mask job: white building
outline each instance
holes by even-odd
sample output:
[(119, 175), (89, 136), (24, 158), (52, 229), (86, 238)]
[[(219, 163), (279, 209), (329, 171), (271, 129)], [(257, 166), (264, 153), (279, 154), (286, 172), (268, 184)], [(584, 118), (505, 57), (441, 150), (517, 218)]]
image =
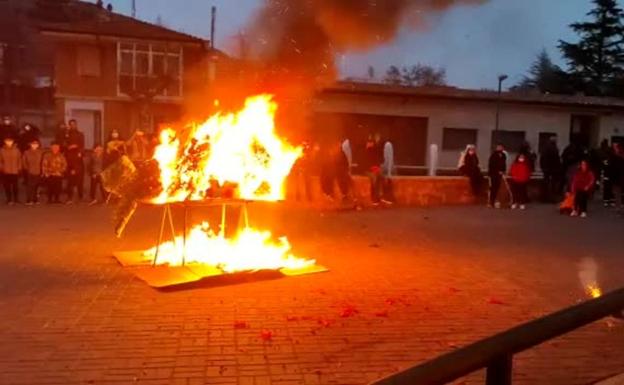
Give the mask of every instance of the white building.
[(581, 144), (592, 148), (597, 147), (602, 139), (624, 140), (624, 100), (617, 99), (579, 96), (503, 93), (500, 98), (499, 132), (495, 134), (496, 114), (499, 97), (498, 92), (459, 89), (450, 87), (407, 87), (359, 83), (341, 83), (320, 91), (314, 109), (316, 135), (347, 137), (351, 140), (356, 164), (367, 136), (377, 132), (394, 142), (396, 162), (403, 174), (413, 173), (428, 166), (427, 152), (431, 144), (439, 145), (439, 168), (455, 169), (460, 152), (468, 145), (476, 143), (482, 166), (486, 166), (493, 141), (503, 143), (510, 153), (514, 153), (526, 140), (537, 153), (550, 136), (557, 136), (560, 149), (568, 145), (572, 137)]

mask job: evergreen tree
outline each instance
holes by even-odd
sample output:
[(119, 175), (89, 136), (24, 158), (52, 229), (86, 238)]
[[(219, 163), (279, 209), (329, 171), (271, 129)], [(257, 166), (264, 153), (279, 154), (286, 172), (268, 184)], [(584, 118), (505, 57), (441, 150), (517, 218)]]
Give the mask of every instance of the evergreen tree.
[(616, 0), (592, 0), (594, 7), (588, 14), (590, 21), (573, 23), (569, 26), (578, 34), (580, 39), (576, 44), (560, 40), (559, 47), (568, 65), (569, 72), (580, 91), (584, 91), (589, 94), (607, 95), (614, 94), (618, 80), (624, 73), (624, 26), (622, 22), (623, 12), (618, 6)]
[(567, 74), (558, 66), (553, 63), (547, 51), (544, 48), (538, 55), (531, 67), (528, 74), (518, 85), (512, 88), (519, 90), (537, 90), (543, 93), (565, 94), (573, 92)]

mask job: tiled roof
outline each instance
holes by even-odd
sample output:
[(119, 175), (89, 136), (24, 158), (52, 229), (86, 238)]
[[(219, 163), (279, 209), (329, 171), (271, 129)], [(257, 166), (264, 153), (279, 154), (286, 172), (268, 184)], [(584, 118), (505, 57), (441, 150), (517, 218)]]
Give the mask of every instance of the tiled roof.
[(139, 20), (114, 12), (110, 12), (105, 8), (100, 8), (95, 4), (77, 0), (67, 0), (61, 5), (51, 6), (46, 9), (36, 6), (31, 13), (40, 30), (47, 31), (112, 36), (156, 40), (185, 42), (201, 44), (205, 43), (204, 39)]
[[(343, 81), (325, 88), (322, 92), (337, 93), (348, 93), (405, 96), (442, 99), (457, 99), (492, 102), (498, 100), (498, 92), (491, 90), (475, 90), (444, 86), (424, 87), (413, 87), (374, 83)], [(517, 92), (502, 92), (501, 97), (502, 102), (515, 103), (595, 107), (618, 109), (624, 108), (624, 99), (605, 97), (600, 97), (576, 95), (543, 94), (535, 92)]]

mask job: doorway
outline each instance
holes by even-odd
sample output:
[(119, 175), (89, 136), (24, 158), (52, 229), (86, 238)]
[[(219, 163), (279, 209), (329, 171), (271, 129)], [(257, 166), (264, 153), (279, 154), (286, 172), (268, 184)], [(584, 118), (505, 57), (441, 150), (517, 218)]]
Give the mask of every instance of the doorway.
[(86, 149), (92, 149), (96, 143), (102, 143), (104, 139), (103, 124), (103, 104), (100, 102), (66, 101), (65, 112), (67, 122), (72, 119), (76, 120), (79, 129), (84, 135)]
[(591, 115), (571, 115), (570, 136), (570, 142), (587, 149), (598, 147), (599, 133), (599, 117)]

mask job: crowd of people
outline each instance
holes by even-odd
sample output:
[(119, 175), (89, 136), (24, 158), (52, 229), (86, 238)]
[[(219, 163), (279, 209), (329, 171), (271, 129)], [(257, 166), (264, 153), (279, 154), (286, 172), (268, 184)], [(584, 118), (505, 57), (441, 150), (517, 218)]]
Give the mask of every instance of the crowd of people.
[[(156, 139), (138, 130), (126, 141), (117, 130), (112, 130), (105, 144), (96, 143), (91, 149), (85, 149), (85, 137), (74, 120), (59, 125), (54, 140), (48, 149), (43, 149), (40, 140), (41, 131), (33, 124), (25, 124), (18, 130), (7, 115), (0, 123), (0, 171), (7, 204), (12, 205), (23, 202), (27, 205), (39, 204), (45, 192), (49, 204), (82, 202), (85, 197), (85, 187), (88, 181), (88, 197), (91, 204), (101, 203), (108, 198), (103, 186), (101, 173), (123, 154), (136, 164), (149, 160), (157, 143)], [(563, 201), (561, 208), (569, 209), (570, 216), (587, 217), (588, 200), (599, 190), (605, 207), (622, 208), (624, 189), (624, 147), (620, 144), (603, 141), (598, 149), (590, 151), (572, 142), (560, 153), (555, 136), (544, 147), (538, 157), (527, 142), (518, 150), (515, 159), (510, 164), (510, 156), (502, 144), (498, 144), (488, 159), (486, 176), (489, 183), (487, 203), (489, 207), (501, 208), (500, 191), (507, 192), (510, 197), (510, 208), (524, 210), (529, 202), (529, 186), (538, 163), (543, 174), (541, 192), (543, 201), (553, 203)], [(321, 145), (303, 142), (303, 155), (294, 168), (294, 176), (297, 180), (297, 200), (312, 201), (312, 176), (319, 176), (321, 190), (326, 201), (358, 205), (351, 173), (354, 169), (353, 150), (349, 138)], [(394, 201), (391, 176), (395, 173), (393, 144), (388, 140), (383, 140), (379, 134), (370, 134), (358, 153), (362, 155), (357, 168), (369, 178), (372, 205), (391, 205)], [(458, 165), (459, 171), (469, 178), (472, 192), (476, 197), (481, 196), (486, 179), (483, 174), (475, 145), (468, 145), (461, 154)]]
[[(293, 175), (297, 178), (296, 189), (296, 198), (300, 201), (313, 201), (312, 177), (319, 175), (321, 191), (325, 200), (330, 203), (338, 201), (348, 206), (359, 205), (353, 186), (352, 172), (356, 166), (353, 160), (353, 148), (349, 139), (343, 139), (338, 141), (321, 144), (303, 143), (303, 155), (295, 166)], [(370, 134), (361, 150), (362, 158), (357, 167), (369, 178), (371, 203), (375, 206), (382, 205), (391, 205), (394, 201), (391, 176), (395, 173), (394, 154), (393, 144), (388, 140), (383, 140), (380, 134)]]
[(88, 196), (90, 204), (101, 203), (108, 198), (103, 186), (101, 175), (106, 167), (114, 162), (122, 155), (126, 154), (133, 162), (137, 163), (149, 160), (156, 143), (141, 131), (136, 131), (129, 140), (123, 140), (117, 130), (113, 130), (105, 144), (96, 143), (91, 149), (85, 149), (85, 135), (80, 131), (76, 119), (59, 125), (54, 140), (48, 149), (43, 149), (40, 138), (41, 132), (36, 126), (26, 123), (18, 130), (9, 116), (4, 116), (0, 125), (0, 171), (7, 205), (14, 205), (22, 202), (29, 206), (41, 203), (43, 195), (47, 197), (46, 202), (50, 204), (71, 204), (85, 201), (85, 186), (89, 187)]
[[(543, 174), (541, 190), (542, 200), (549, 203), (562, 202), (560, 208), (573, 216), (587, 217), (588, 201), (597, 191), (601, 191), (604, 206), (622, 209), (624, 186), (624, 147), (616, 141), (610, 145), (607, 140), (603, 141), (598, 149), (589, 150), (573, 142), (560, 153), (556, 137), (552, 137), (539, 155), (539, 165)], [(489, 180), (488, 207), (501, 208), (499, 194), (503, 186), (511, 198), (510, 208), (524, 210), (529, 201), (528, 189), (538, 161), (538, 155), (532, 151), (529, 144), (525, 143), (518, 151), (516, 157), (509, 167), (510, 156), (502, 144), (497, 145), (488, 160), (487, 175)], [(461, 173), (470, 179), (472, 193), (477, 197), (481, 195), (484, 181), (475, 145), (468, 145), (460, 157), (458, 166)]]

